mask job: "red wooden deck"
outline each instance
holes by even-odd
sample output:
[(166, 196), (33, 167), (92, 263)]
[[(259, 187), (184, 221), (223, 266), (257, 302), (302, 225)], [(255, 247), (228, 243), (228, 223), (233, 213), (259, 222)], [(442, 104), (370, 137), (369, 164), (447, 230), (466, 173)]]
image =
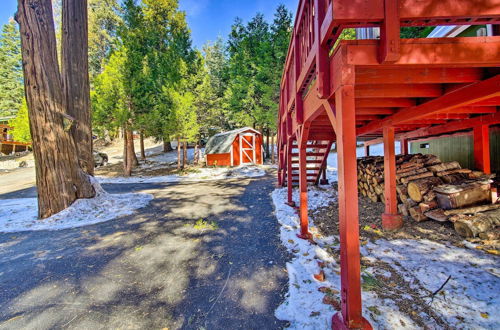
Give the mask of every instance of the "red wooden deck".
[[(489, 153), (488, 126), (500, 123), (500, 37), (424, 39), (399, 39), (400, 26), (500, 24), (500, 0), (433, 0), (423, 1), (401, 0), (300, 0), (295, 25), (282, 78), (278, 127), (279, 163), (278, 184), (288, 187), (289, 203), (293, 204), (291, 191), (294, 183), (299, 183), (301, 228), (300, 237), (309, 239), (307, 212), (307, 183), (318, 184), (332, 142), (336, 142), (338, 155), (338, 181), (341, 252), (342, 311), (333, 317), (334, 328), (371, 328), (361, 315), (358, 206), (356, 155), (356, 141), (384, 142), (386, 211), (382, 216), (382, 227), (393, 231), (402, 225), (402, 216), (397, 215), (394, 140), (402, 141), (464, 130), (473, 130), (476, 167), (489, 173)], [(338, 37), (346, 27), (381, 27), (381, 40), (337, 41)]]

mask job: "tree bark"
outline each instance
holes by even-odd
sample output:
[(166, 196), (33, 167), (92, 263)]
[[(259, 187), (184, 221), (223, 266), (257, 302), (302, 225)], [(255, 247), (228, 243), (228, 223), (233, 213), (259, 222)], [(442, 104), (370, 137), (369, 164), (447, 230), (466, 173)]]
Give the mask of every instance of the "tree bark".
[(187, 141), (184, 141), (183, 148), (184, 148), (183, 151), (183, 168), (186, 168), (187, 164), (188, 166), (187, 150)]
[(124, 142), (123, 147), (123, 167), (124, 173), (126, 173), (127, 167), (127, 138), (126, 129), (126, 125), (124, 125), (122, 129), (123, 139)]
[(126, 155), (127, 153), (125, 172), (125, 176), (131, 176), (132, 172), (132, 167), (133, 167), (135, 152), (134, 154), (133, 146), (134, 142), (133, 137), (133, 133), (131, 129), (127, 129), (126, 132), (126, 142), (127, 150)]
[(168, 152), (173, 151), (173, 150), (170, 140), (167, 140), (163, 139), (163, 152)]
[(181, 168), (181, 144), (180, 137), (177, 137), (177, 159), (178, 157), (177, 165), (177, 169), (180, 170)]
[(18, 0), (18, 11), (15, 17), (20, 25), (25, 91), (28, 107), (30, 126), (35, 162), (38, 197), (38, 214), (40, 218), (46, 218), (68, 207), (78, 198), (91, 198), (96, 194), (88, 177), (82, 169), (79, 164), (75, 143), (69, 131), (73, 123), (72, 118), (67, 115), (65, 107), (66, 101), (57, 59), (56, 43), (51, 1), (47, 0), (34, 1)]
[(144, 134), (141, 130), (140, 137), (140, 146), (141, 158), (142, 160), (146, 160), (146, 157), (144, 143)]
[(139, 163), (135, 150), (135, 146), (133, 134), (133, 129), (130, 129), (131, 133), (131, 135), (129, 135), (129, 139), (132, 141), (131, 144), (130, 149), (129, 149), (131, 153), (132, 157), (132, 163), (133, 167), (135, 167), (139, 165)]
[(268, 127), (266, 130), (266, 159), (269, 159), (270, 157), (270, 131)]
[(92, 149), (92, 136), (90, 102), (90, 90), (88, 70), (88, 38), (87, 15), (87, 0), (62, 0), (62, 27), (61, 68), (63, 88), (66, 94), (67, 108), (67, 114), (74, 118), (75, 122), (70, 131), (74, 139), (80, 164), (83, 170), (92, 176), (94, 172), (94, 159)]

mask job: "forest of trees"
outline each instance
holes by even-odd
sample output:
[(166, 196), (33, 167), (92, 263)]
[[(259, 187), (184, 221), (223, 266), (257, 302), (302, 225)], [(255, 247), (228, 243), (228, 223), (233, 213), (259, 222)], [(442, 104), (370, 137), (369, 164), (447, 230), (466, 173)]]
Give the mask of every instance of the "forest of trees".
[[(93, 134), (108, 140), (123, 136), (126, 144), (124, 162), (125, 173), (129, 175), (136, 161), (132, 132), (139, 132), (141, 138), (151, 137), (164, 142), (165, 151), (171, 150), (170, 141), (177, 140), (184, 144), (199, 141), (219, 132), (244, 126), (255, 127), (269, 137), (275, 135), (281, 73), (287, 50), (292, 26), (292, 14), (282, 5), (277, 7), (272, 22), (267, 22), (262, 14), (257, 14), (247, 23), (236, 17), (226, 42), (222, 36), (211, 42), (207, 42), (200, 51), (192, 46), (189, 29), (184, 12), (179, 9), (178, 0), (88, 0), (88, 55)], [(12, 21), (4, 26), (1, 39), (2, 51), (0, 58), (7, 57), (8, 61), (2, 61), (1, 69), (9, 72), (1, 78), (9, 80), (0, 89), (0, 109), (5, 116), (18, 112), (18, 116), (12, 123), (16, 128), (13, 133), (15, 138), (26, 142), (30, 137), (26, 105), (23, 108), (23, 94), (19, 31), (16, 22)], [(58, 57), (62, 58), (61, 49), (62, 42), (61, 29), (64, 19), (61, 0), (53, 2)], [(266, 156), (270, 155), (268, 143)]]
[[(292, 28), (292, 14), (282, 5), (277, 7), (272, 22), (267, 22), (262, 14), (256, 14), (247, 24), (237, 17), (225, 42), (222, 36), (198, 49), (193, 47), (185, 13), (179, 9), (178, 0), (41, 0), (35, 3), (28, 0), (18, 0), (18, 11), (13, 19), (3, 26), (0, 41), (0, 116), (16, 116), (11, 122), (14, 138), (20, 141), (31, 141), (35, 157), (39, 216), (45, 218), (62, 210), (79, 198), (89, 198), (96, 194), (88, 175), (93, 175), (92, 141), (95, 135), (108, 141), (120, 136), (124, 139), (124, 173), (129, 176), (138, 162), (134, 147), (134, 135), (139, 134), (142, 142), (145, 136), (164, 142), (164, 151), (171, 150), (170, 141), (175, 140), (185, 149), (188, 142), (197, 142), (219, 132), (248, 125), (267, 134), (267, 156), (269, 156), (269, 137), (275, 135), (281, 74)], [(146, 158), (141, 142), (141, 156)]]

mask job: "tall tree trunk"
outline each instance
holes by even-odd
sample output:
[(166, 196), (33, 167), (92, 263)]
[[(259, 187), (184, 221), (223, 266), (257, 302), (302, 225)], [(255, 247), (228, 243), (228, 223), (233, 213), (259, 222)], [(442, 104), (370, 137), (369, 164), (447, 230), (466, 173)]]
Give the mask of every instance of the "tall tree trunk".
[(77, 149), (80, 165), (85, 172), (91, 175), (94, 173), (94, 159), (92, 149), (92, 136), (90, 102), (90, 90), (88, 70), (88, 39), (87, 16), (87, 0), (62, 0), (62, 39), (61, 60), (62, 66), (61, 70), (63, 87), (66, 94), (67, 104), (67, 114), (75, 119), (75, 125), (72, 126), (71, 131)]
[(132, 168), (134, 163), (134, 154), (135, 156), (134, 150), (134, 146), (133, 133), (132, 129), (128, 128), (126, 131), (127, 139), (126, 137), (127, 145), (126, 143), (127, 149), (127, 157), (125, 171), (125, 176), (131, 176), (132, 172)]
[(123, 169), (125, 174), (127, 171), (127, 158), (128, 160), (127, 153), (127, 133), (126, 135), (127, 129), (125, 124), (122, 129), (123, 139), (124, 142), (123, 147)]
[(181, 168), (181, 144), (180, 137), (177, 137), (177, 159), (178, 157), (177, 165), (177, 169), (180, 170)]
[(146, 160), (146, 157), (144, 143), (144, 134), (141, 130), (140, 137), (140, 146), (141, 158), (142, 160)]
[(173, 151), (173, 150), (170, 140), (163, 139), (163, 152), (168, 152)]
[(133, 133), (133, 129), (131, 127), (131, 134), (133, 135), (129, 135), (129, 139), (133, 140), (132, 141), (130, 149), (129, 149), (131, 153), (132, 157), (132, 166), (135, 167), (139, 165), (139, 163), (135, 150), (135, 145)]
[(268, 127), (266, 130), (266, 159), (269, 159), (270, 157), (270, 131)]
[(95, 196), (95, 191), (91, 184), (89, 178), (81, 168), (79, 164), (75, 143), (69, 131), (73, 122), (67, 114), (65, 109), (66, 99), (62, 85), (57, 58), (56, 42), (51, 0), (40, 0), (36, 2), (27, 0), (18, 0), (18, 11), (16, 17), (20, 27), (24, 76), (25, 91), (28, 107), (30, 125), (35, 161), (37, 189), (38, 195), (38, 214), (40, 218), (46, 218), (68, 207), (78, 198), (90, 198)]
[(275, 136), (273, 132), (273, 135), (271, 137), (271, 163), (274, 164), (275, 164)]
[(184, 147), (183, 164), (183, 168), (186, 168), (188, 164), (187, 151), (187, 141), (184, 141)]

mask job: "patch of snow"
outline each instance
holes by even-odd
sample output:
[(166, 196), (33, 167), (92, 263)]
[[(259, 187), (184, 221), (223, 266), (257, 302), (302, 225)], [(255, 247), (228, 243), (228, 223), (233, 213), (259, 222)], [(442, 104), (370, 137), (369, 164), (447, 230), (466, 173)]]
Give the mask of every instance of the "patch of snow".
[(186, 181), (197, 181), (214, 180), (232, 178), (245, 178), (260, 177), (266, 175), (265, 166), (240, 166), (233, 168), (220, 167), (214, 168), (202, 168), (196, 169), (196, 172), (191, 172), (184, 175), (149, 176), (123, 177), (106, 177), (98, 176), (97, 179), (101, 184), (106, 183), (166, 183)]
[[(453, 328), (480, 329), (500, 329), (500, 315), (496, 312), (500, 305), (500, 299), (497, 293), (500, 282), (499, 261), (497, 257), (479, 252), (445, 245), (428, 241), (402, 240), (389, 241), (381, 239), (361, 247), (361, 254), (372, 261), (379, 260), (389, 263), (410, 283), (417, 281), (428, 291), (421, 295), (435, 292), (450, 274), (452, 278), (443, 290), (444, 296), (436, 296), (431, 306), (438, 315)], [(294, 257), (286, 266), (289, 277), (289, 289), (285, 301), (275, 312), (276, 318), (290, 322), (290, 329), (331, 329), (331, 316), (337, 312), (331, 306), (322, 303), (325, 294), (318, 291), (322, 287), (328, 288), (335, 298), (340, 302), (340, 265), (332, 256), (331, 251), (339, 252), (339, 236), (323, 237), (314, 226), (314, 220), (310, 218), (310, 230), (317, 245), (313, 245), (308, 241), (297, 238), (300, 226), (300, 221), (296, 210), (287, 205), (287, 188), (280, 188), (273, 191), (272, 197), (275, 208), (275, 214), (280, 225), (280, 238), (283, 244)], [(409, 316), (400, 310), (394, 300), (381, 298), (373, 291), (362, 291), (363, 314), (375, 329), (415, 329), (420, 327)], [(335, 191), (310, 187), (308, 193), (309, 210), (314, 213), (318, 208), (327, 204), (336, 198)], [(377, 275), (390, 279), (391, 273), (383, 269), (369, 267), (362, 272), (372, 276)], [(321, 271), (318, 261), (324, 263), (325, 282), (319, 282), (313, 277)], [(298, 202), (297, 188), (293, 192), (293, 201)], [(430, 320), (429, 315), (421, 314), (424, 320)], [(403, 293), (402, 296), (411, 301), (412, 297)], [(429, 328), (438, 328), (437, 324), (429, 324)]]
[(103, 190), (99, 184), (92, 177), (92, 183), (96, 191), (96, 197), (89, 199), (79, 199), (66, 209), (48, 218), (41, 220), (37, 219), (38, 210), (36, 198), (29, 198), (0, 200), (0, 232), (13, 232), (43, 230), (58, 230), (79, 227), (107, 221), (134, 213), (134, 211), (147, 205), (154, 197), (150, 194), (137, 193), (117, 194), (110, 194)]
[(384, 239), (380, 239), (373, 243), (369, 243), (364, 247), (365, 255), (390, 263), (409, 283), (417, 283), (431, 293), (435, 292), (446, 280), (451, 274), (451, 278), (442, 290), (442, 294), (436, 295), (433, 300), (426, 298), (433, 309), (451, 328), (482, 329), (500, 329), (500, 323), (500, 297), (497, 292), (500, 287), (500, 261), (498, 257), (475, 250), (466, 249), (425, 240), (415, 240), (405, 239), (388, 241)]

